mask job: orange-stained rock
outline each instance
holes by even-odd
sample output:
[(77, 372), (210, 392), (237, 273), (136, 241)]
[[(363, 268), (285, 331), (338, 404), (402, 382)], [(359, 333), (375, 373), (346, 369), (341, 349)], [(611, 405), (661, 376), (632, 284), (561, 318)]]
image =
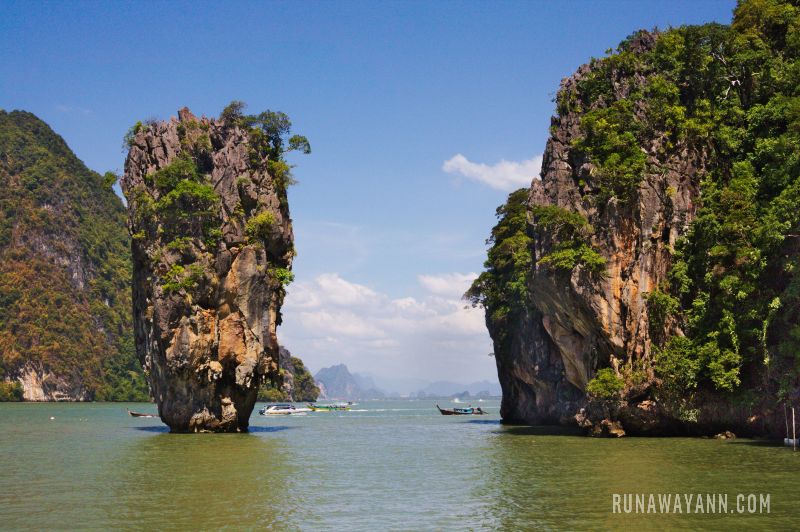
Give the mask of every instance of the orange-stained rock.
[[(278, 374), (279, 352), (276, 330), (285, 293), (281, 284), (270, 272), (276, 268), (290, 268), (293, 255), (293, 234), (284, 190), (268, 172), (266, 160), (253, 155), (247, 130), (220, 120), (195, 117), (186, 107), (178, 112), (179, 118), (144, 126), (133, 138), (121, 183), (129, 204), (129, 228), (133, 237), (134, 280), (133, 285), (135, 333), (138, 355), (146, 371), (162, 419), (174, 432), (246, 431), (259, 387), (266, 376)], [(181, 158), (185, 158), (198, 175), (180, 174), (189, 192), (182, 192), (160, 169), (174, 169)], [(247, 234), (247, 221), (259, 215), (270, 220), (262, 234)]]

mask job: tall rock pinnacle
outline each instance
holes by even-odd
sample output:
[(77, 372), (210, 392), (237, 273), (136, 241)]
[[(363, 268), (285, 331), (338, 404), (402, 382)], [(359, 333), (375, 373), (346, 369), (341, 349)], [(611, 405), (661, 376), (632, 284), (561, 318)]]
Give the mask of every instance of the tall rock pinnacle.
[(162, 420), (175, 432), (246, 432), (261, 381), (278, 371), (279, 351), (276, 330), (294, 253), (292, 227), (285, 194), (289, 168), (282, 160), (282, 134), (288, 133), (288, 118), (277, 131), (260, 122), (253, 128), (254, 117), (242, 117), (238, 110), (218, 119), (197, 118), (185, 107), (175, 120), (133, 126), (126, 140), (130, 147), (121, 184), (128, 201), (134, 268), (133, 291), (136, 352), (144, 367)]

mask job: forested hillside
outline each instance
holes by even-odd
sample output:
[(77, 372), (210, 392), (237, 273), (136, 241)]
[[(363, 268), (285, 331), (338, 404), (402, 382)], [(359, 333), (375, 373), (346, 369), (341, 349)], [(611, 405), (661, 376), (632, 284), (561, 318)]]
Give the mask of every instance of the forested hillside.
[(125, 207), (112, 189), (116, 177), (110, 173), (102, 176), (88, 169), (50, 127), (31, 113), (0, 111), (0, 378), (5, 379), (0, 392), (7, 398), (18, 398), (23, 391), (27, 400), (148, 400), (148, 391), (134, 350), (131, 317), (131, 266)]

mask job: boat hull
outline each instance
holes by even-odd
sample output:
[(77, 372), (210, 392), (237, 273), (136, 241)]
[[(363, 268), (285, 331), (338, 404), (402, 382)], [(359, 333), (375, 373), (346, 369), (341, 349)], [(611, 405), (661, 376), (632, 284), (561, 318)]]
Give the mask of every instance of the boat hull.
[(267, 407), (259, 410), (259, 415), (266, 416), (294, 415), (305, 415), (312, 410), (304, 407), (298, 408), (282, 408), (278, 409)]
[(442, 409), (437, 403), (436, 407), (442, 415), (484, 415), (489, 414), (480, 408), (448, 409)]
[(133, 417), (148, 418), (154, 418), (158, 417), (156, 414), (142, 413), (135, 412), (128, 410), (129, 415)]

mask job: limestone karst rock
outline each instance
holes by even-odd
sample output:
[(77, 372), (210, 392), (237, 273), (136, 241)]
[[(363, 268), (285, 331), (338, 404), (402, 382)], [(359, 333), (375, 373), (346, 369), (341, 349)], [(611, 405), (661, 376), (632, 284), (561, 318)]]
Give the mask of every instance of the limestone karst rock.
[[(666, 276), (672, 250), (678, 237), (685, 233), (696, 211), (697, 173), (702, 171), (703, 152), (686, 146), (670, 152), (666, 159), (660, 158), (662, 138), (654, 134), (650, 144), (641, 147), (652, 171), (644, 172), (626, 204), (613, 197), (607, 205), (598, 200), (601, 186), (593, 160), (575, 145), (586, 136), (583, 108), (564, 108), (553, 120), (542, 164), (541, 179), (534, 179), (527, 198), (528, 228), (531, 244), (531, 269), (525, 275), (529, 302), (504, 320), (497, 320), (487, 311), (487, 324), (493, 337), (500, 380), (504, 389), (502, 411), (505, 420), (532, 423), (573, 423), (574, 416), (585, 404), (586, 386), (598, 367), (609, 365), (609, 359), (631, 360), (649, 357), (648, 318), (645, 294), (655, 289)], [(545, 257), (564, 247), (565, 234), (561, 226), (544, 219), (562, 213), (565, 221), (571, 216), (588, 224), (581, 238), (601, 255), (604, 262), (601, 274), (579, 263), (569, 268), (554, 267)], [(581, 82), (592, 75), (592, 66), (586, 65), (562, 82), (559, 96), (581, 100)], [(631, 76), (616, 83), (614, 98), (621, 101), (646, 82), (644, 76)], [(630, 45), (636, 54), (653, 48), (655, 36), (643, 32)]]
[(292, 227), (286, 199), (286, 176), (278, 175), (282, 162), (258, 147), (253, 129), (234, 116), (219, 119), (197, 118), (185, 107), (177, 119), (137, 126), (128, 134), (130, 148), (121, 185), (128, 200), (134, 269), (133, 290), (136, 349), (147, 375), (162, 419), (174, 432), (205, 431), (231, 432), (247, 430), (259, 387), (265, 377), (278, 371), (279, 349), (276, 332), (294, 250)]
[[(614, 199), (599, 209), (597, 200), (599, 186), (594, 165), (584, 152), (575, 148), (575, 141), (587, 135), (582, 126), (583, 112), (572, 110), (553, 118), (552, 134), (544, 151), (541, 178), (533, 181), (528, 201), (528, 206), (553, 206), (581, 214), (595, 230), (589, 239), (606, 261), (604, 274), (596, 276), (580, 265), (567, 273), (541, 263), (541, 259), (554, 249), (555, 237), (551, 228), (538, 223), (536, 215), (531, 215), (534, 268), (529, 278), (531, 308), (517, 332), (521, 337), (512, 361), (498, 358), (502, 381), (513, 382), (514, 393), (504, 403), (504, 413), (508, 418), (535, 421), (555, 420), (573, 416), (598, 365), (608, 365), (608, 356), (624, 360), (649, 357), (651, 345), (648, 338), (648, 316), (645, 295), (655, 289), (665, 279), (676, 240), (687, 231), (697, 209), (698, 175), (703, 169), (704, 154), (701, 150), (685, 147), (670, 151), (667, 157), (660, 156), (663, 138), (654, 134), (650, 144), (641, 147), (652, 170), (645, 173), (627, 204)], [(592, 69), (585, 66), (562, 82), (561, 94), (575, 92)], [(615, 97), (621, 101), (646, 80), (642, 77), (633, 76), (617, 85)], [(651, 34), (642, 34), (631, 46), (643, 52), (653, 47), (655, 40)]]
[[(503, 394), (502, 417), (509, 422), (579, 425), (593, 435), (717, 433), (730, 429), (738, 434), (781, 436), (785, 423), (782, 406), (800, 403), (800, 379), (796, 370), (797, 326), (800, 309), (797, 272), (800, 182), (794, 156), (797, 151), (795, 117), (779, 106), (793, 94), (797, 83), (756, 82), (757, 74), (728, 75), (748, 62), (757, 45), (763, 48), (760, 63), (782, 65), (786, 53), (796, 62), (796, 48), (786, 52), (788, 30), (781, 25), (773, 34), (758, 25), (756, 5), (746, 1), (736, 10), (733, 25), (688, 26), (657, 33), (642, 31), (632, 34), (609, 56), (591, 61), (561, 83), (539, 178), (534, 178), (530, 189), (515, 191), (498, 211), (499, 221), (492, 232), (487, 268), (465, 295), (485, 308)], [(741, 38), (758, 34), (759, 44)], [(776, 109), (764, 123), (764, 109)]]

